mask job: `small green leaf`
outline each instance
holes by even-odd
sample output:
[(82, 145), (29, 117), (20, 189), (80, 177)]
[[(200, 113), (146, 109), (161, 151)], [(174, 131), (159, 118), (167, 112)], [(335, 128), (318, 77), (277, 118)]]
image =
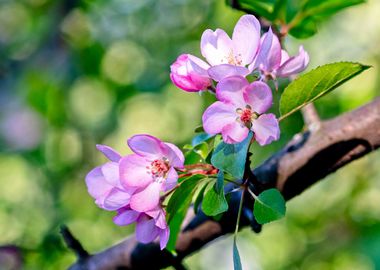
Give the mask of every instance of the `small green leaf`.
[(228, 144), (222, 141), (215, 148), (211, 158), (211, 163), (220, 170), (225, 171), (229, 173), (234, 177), (240, 179), (243, 177), (248, 148), (253, 135), (250, 131), (249, 134), (243, 142), (235, 144)]
[(289, 84), (284, 91), (280, 100), (280, 105), (281, 119), (286, 117), (329, 92), (336, 88), (345, 82), (359, 74), (370, 67), (362, 64), (349, 62), (340, 62), (338, 63), (334, 63), (321, 66), (301, 76)]
[(273, 188), (274, 189), (269, 189), (263, 192), (255, 199), (254, 206), (254, 215), (258, 223), (261, 224), (267, 223), (281, 218), (285, 216), (286, 208), (285, 200), (281, 194), (278, 190)]
[(202, 210), (206, 215), (211, 216), (215, 216), (224, 212), (228, 210), (228, 205), (224, 192), (224, 185), (219, 183), (221, 182), (223, 183), (223, 173), (220, 174), (218, 174), (218, 180), (214, 181), (211, 182), (206, 189), (202, 204)]
[(180, 231), (181, 225), (187, 213), (189, 207), (192, 201), (192, 198), (196, 189), (196, 187), (203, 178), (204, 180), (204, 176), (200, 175), (194, 175), (184, 180), (180, 186), (176, 189), (170, 198), (167, 207), (167, 219), (170, 230), (170, 235), (168, 243), (166, 249), (172, 252), (175, 250), (175, 246), (178, 235)]
[(240, 257), (236, 242), (236, 236), (234, 237), (233, 246), (233, 258), (234, 270), (242, 270), (241, 260)]

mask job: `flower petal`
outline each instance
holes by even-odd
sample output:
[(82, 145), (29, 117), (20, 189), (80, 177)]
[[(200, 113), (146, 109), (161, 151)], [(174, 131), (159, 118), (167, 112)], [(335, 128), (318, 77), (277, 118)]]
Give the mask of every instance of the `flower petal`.
[(304, 50), (302, 46), (300, 46), (298, 55), (291, 57), (281, 65), (279, 69), (277, 71), (277, 76), (282, 77), (287, 77), (291, 75), (299, 73), (304, 70), (305, 70), (309, 62), (309, 57), (308, 53)]
[(220, 81), (225, 78), (233, 76), (243, 76), (243, 77), (247, 76), (250, 72), (246, 67), (227, 64), (220, 64), (222, 65), (217, 65), (212, 67), (208, 69), (208, 73), (212, 79), (216, 81)]
[(111, 190), (114, 187), (108, 183), (107, 182), (104, 177), (102, 173), (101, 167), (96, 167), (88, 173), (85, 179), (85, 180), (89, 194), (95, 199), (97, 200), (97, 204), (101, 207), (102, 207), (104, 198)]
[(248, 136), (249, 130), (247, 127), (241, 124), (236, 121), (234, 121), (223, 128), (221, 134), (222, 132), (223, 141), (226, 143), (233, 144), (241, 142)]
[(272, 105), (272, 92), (270, 88), (266, 83), (258, 81), (256, 81), (252, 83), (244, 90), (244, 98), (247, 104), (248, 104), (252, 107), (253, 111), (258, 112), (256, 113), (261, 114), (267, 111)]
[(187, 54), (188, 59), (187, 66), (188, 64), (188, 69), (198, 74), (203, 76), (208, 77), (208, 75), (207, 71), (210, 67), (210, 65), (206, 63), (206, 62), (199, 58), (190, 54)]
[(284, 50), (281, 50), (281, 62), (280, 66), (284, 64), (282, 63), (285, 63), (290, 57), (288, 53)]
[(139, 155), (147, 158), (152, 160), (163, 157), (163, 148), (162, 141), (155, 137), (150, 135), (144, 134), (139, 134), (141, 135), (136, 135), (130, 138), (127, 142), (132, 151)]
[(145, 187), (153, 181), (152, 175), (148, 174), (147, 166), (150, 166), (150, 162), (146, 161), (146, 159), (136, 154), (132, 154), (126, 156), (122, 158), (119, 165), (120, 177), (120, 181), (122, 186), (127, 189), (131, 187), (137, 187), (141, 188)]
[(149, 243), (156, 239), (160, 232), (159, 228), (155, 226), (155, 222), (154, 219), (150, 219), (146, 216), (142, 217), (140, 217), (136, 225), (136, 238), (139, 242), (144, 243)]
[(121, 159), (121, 155), (116, 151), (110, 147), (105, 145), (97, 144), (96, 147), (99, 151), (103, 153), (108, 159), (114, 162), (117, 162)]
[(126, 226), (136, 222), (139, 217), (141, 213), (133, 210), (120, 210), (122, 211), (118, 211), (118, 213), (113, 219), (114, 223), (119, 226)]
[(160, 249), (163, 250), (166, 246), (168, 242), (170, 234), (168, 226), (166, 229), (160, 230), (159, 237), (160, 235)]
[(253, 70), (259, 68), (261, 64), (263, 67), (266, 66), (267, 60), (272, 44), (273, 34), (271, 28), (270, 28), (267, 33), (266, 33), (262, 36), (260, 46), (257, 54), (253, 62), (250, 66), (250, 70)]
[(164, 144), (166, 147), (166, 157), (169, 161), (170, 165), (177, 168), (183, 168), (185, 159), (183, 154), (181, 150), (176, 146), (174, 144), (168, 143), (165, 142)]
[(232, 41), (229, 37), (224, 31), (220, 29), (216, 29), (215, 31), (208, 29), (203, 32), (201, 39), (201, 53), (207, 60), (211, 65), (216, 65), (220, 64), (227, 63), (230, 56), (232, 56), (233, 51), (232, 50), (233, 48)]
[(123, 190), (117, 188), (113, 188), (109, 194), (106, 197), (104, 201), (104, 209), (111, 211), (113, 211), (121, 208), (129, 204), (132, 192), (127, 192)]
[(242, 65), (250, 64), (253, 60), (257, 52), (260, 42), (260, 24), (256, 17), (252, 15), (245, 15), (240, 18), (235, 27), (232, 37), (233, 44), (234, 48), (234, 52), (235, 56), (240, 56), (242, 61)]
[(178, 179), (178, 174), (174, 168), (175, 167), (171, 167), (169, 171), (168, 170), (167, 178), (164, 183), (163, 186), (163, 191), (168, 191), (172, 189), (177, 185)]
[(236, 117), (235, 107), (233, 105), (224, 103), (219, 101), (217, 101), (207, 108), (202, 117), (203, 125), (204, 130), (209, 134), (217, 134), (221, 132), (224, 126), (228, 125), (230, 123), (235, 121)]
[(239, 76), (232, 76), (234, 77), (230, 77), (226, 78), (219, 82), (216, 88), (216, 96), (218, 100), (228, 103), (230, 103), (235, 105), (235, 109), (239, 107), (243, 107), (246, 105), (243, 96), (243, 91), (249, 84), (247, 80), (243, 77)]
[(270, 143), (275, 140), (278, 140), (280, 135), (279, 123), (274, 114), (263, 114), (257, 119), (252, 122), (252, 128), (251, 128), (254, 133), (254, 136), (256, 140), (261, 146), (266, 145)]
[(161, 184), (156, 182), (153, 182), (144, 189), (137, 193), (133, 194), (130, 201), (130, 205), (131, 209), (141, 212), (145, 212), (153, 209), (157, 207), (159, 203)]
[(119, 164), (115, 162), (108, 162), (102, 166), (101, 167), (102, 173), (104, 177), (107, 182), (108, 183), (114, 187), (121, 187), (119, 177)]

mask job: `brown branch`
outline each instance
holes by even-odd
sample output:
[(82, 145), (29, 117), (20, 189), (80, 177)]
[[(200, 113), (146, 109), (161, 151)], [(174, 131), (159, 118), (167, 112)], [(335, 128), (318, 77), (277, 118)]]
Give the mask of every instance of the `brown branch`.
[[(309, 131), (297, 135), (288, 143), (286, 147), (274, 155), (255, 170), (254, 173), (262, 188), (277, 187), (287, 200), (299, 194), (316, 182), (350, 162), (380, 147), (380, 97), (374, 101), (356, 110), (330, 120), (321, 122), (319, 129), (314, 132)], [(198, 250), (211, 241), (225, 234), (233, 232), (239, 198), (240, 194), (234, 192), (231, 198), (229, 211), (223, 215), (222, 219), (217, 222), (209, 219), (201, 213), (197, 214), (179, 236), (176, 247), (178, 256), (174, 257), (165, 251), (161, 252), (157, 243), (145, 245), (139, 244), (131, 237), (116, 245), (76, 263), (69, 269), (95, 269), (99, 270), (112, 269), (158, 269), (172, 265), (177, 265), (185, 257), (193, 252)], [(252, 212), (248, 208), (243, 211), (241, 227), (251, 225), (254, 229), (255, 223), (252, 219)]]

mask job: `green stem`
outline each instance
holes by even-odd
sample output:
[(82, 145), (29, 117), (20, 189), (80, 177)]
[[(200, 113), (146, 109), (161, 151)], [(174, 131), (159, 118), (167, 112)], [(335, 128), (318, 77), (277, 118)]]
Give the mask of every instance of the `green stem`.
[(245, 190), (243, 190), (242, 193), (240, 202), (238, 212), (237, 220), (235, 230), (234, 237), (236, 240), (236, 236), (238, 232), (240, 221), (241, 214), (243, 206), (243, 202)]

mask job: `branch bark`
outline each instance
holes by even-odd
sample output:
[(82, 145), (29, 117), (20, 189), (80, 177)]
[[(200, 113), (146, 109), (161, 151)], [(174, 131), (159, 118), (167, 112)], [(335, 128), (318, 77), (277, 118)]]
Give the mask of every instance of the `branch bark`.
[[(297, 135), (282, 149), (254, 170), (255, 182), (260, 184), (260, 189), (276, 187), (281, 191), (287, 201), (289, 200), (329, 174), (334, 172), (348, 163), (361, 157), (376, 149), (380, 146), (380, 97), (372, 102), (354, 111), (342, 115), (330, 120), (320, 122), (320, 128), (314, 131), (307, 131)], [(133, 236), (118, 244), (78, 262), (70, 267), (71, 270), (86, 269), (96, 270), (121, 269), (159, 269), (171, 265), (175, 266), (180, 264), (183, 258), (220, 236), (233, 232), (236, 219), (240, 194), (236, 191), (232, 197), (229, 211), (223, 215), (222, 219), (217, 222), (212, 220), (199, 212), (180, 234), (177, 243), (176, 249), (178, 255), (174, 257), (166, 251), (160, 251), (158, 243), (145, 245), (137, 243)], [(248, 207), (243, 212), (241, 227), (250, 225), (256, 232), (261, 228), (253, 221), (252, 212)]]

